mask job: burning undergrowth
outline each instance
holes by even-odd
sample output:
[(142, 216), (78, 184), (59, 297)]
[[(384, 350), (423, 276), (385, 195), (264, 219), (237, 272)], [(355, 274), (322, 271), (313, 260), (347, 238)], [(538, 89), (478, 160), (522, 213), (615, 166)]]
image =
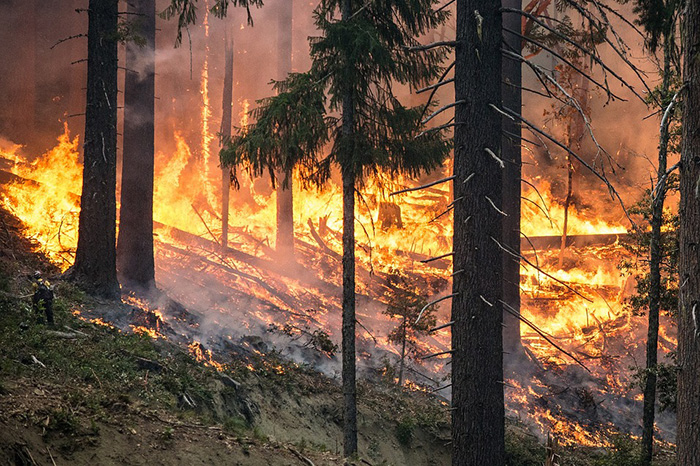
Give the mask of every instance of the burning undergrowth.
[[(229, 245), (225, 250), (220, 246), (221, 224), (215, 204), (198, 190), (203, 174), (202, 161), (192, 155), (184, 139), (177, 136), (177, 154), (157, 156), (155, 216), (157, 283), (164, 293), (151, 301), (125, 295), (124, 306), (101, 306), (81, 318), (185, 345), (197, 359), (219, 371), (233, 358), (244, 358), (249, 371), (285, 372), (277, 356), (339, 376), (340, 364), (337, 352), (341, 316), (340, 193), (336, 185), (315, 193), (295, 189), (295, 257), (280, 257), (268, 238), (274, 238), (274, 193), (245, 178), (232, 206)], [(518, 417), (544, 436), (550, 431), (565, 442), (604, 446), (611, 431), (638, 433), (641, 414), (641, 393), (633, 387), (632, 369), (643, 361), (643, 318), (633, 316), (623, 303), (633, 290), (634, 278), (622, 277), (616, 267), (625, 250), (614, 240), (625, 228), (585, 217), (591, 213), (570, 211), (568, 235), (586, 246), (573, 246), (560, 253), (557, 234), (557, 204), (543, 181), (523, 205), (524, 255), (521, 278), (522, 314), (535, 328), (521, 324), (523, 353), (510, 368), (504, 383), (509, 416)], [(393, 205), (377, 186), (369, 185), (358, 205), (358, 286), (358, 356), (361, 375), (367, 379), (392, 376), (401, 352), (387, 337), (401, 322), (384, 312), (395, 295), (410, 292), (432, 302), (450, 294), (450, 257), (425, 263), (421, 261), (450, 252), (451, 220), (447, 213), (451, 193), (435, 188), (405, 196)], [(4, 204), (26, 224), (30, 234), (61, 268), (68, 267), (77, 236), (70, 218), (77, 217), (80, 180), (51, 175), (53, 170), (72, 174), (79, 167), (76, 143), (65, 132), (56, 149), (30, 163), (20, 155), (17, 147), (2, 148), (11, 183), (4, 185)], [(449, 397), (449, 327), (415, 338), (405, 377), (407, 385)], [(432, 313), (438, 326), (449, 322), (449, 300), (436, 304)], [(657, 420), (663, 439), (673, 440), (673, 417), (667, 413)], [(661, 347), (666, 354), (676, 348), (673, 333), (668, 323), (662, 330)], [(58, 153), (71, 170), (50, 161)], [(33, 199), (55, 201), (33, 206)]]

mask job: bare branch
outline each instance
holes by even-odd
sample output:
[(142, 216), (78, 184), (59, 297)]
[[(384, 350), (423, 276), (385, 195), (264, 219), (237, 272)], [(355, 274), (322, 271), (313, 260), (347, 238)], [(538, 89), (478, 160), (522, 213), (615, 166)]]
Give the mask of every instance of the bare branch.
[(451, 321), (447, 323), (430, 329), (428, 333), (432, 333), (442, 329), (450, 327), (456, 322), (453, 321)]
[(454, 180), (455, 176), (454, 175), (430, 183), (413, 188), (409, 188), (394, 192), (390, 193), (389, 196), (401, 194), (409, 192), (421, 190), (427, 188), (450, 181)]
[(451, 79), (444, 80), (439, 82), (420, 89), (416, 90), (416, 94), (420, 94), (429, 90), (435, 89), (447, 84), (449, 84), (455, 81), (455, 78), (449, 78)]
[(521, 254), (514, 251), (510, 248), (502, 244), (497, 240), (492, 237), (491, 238), (499, 247), (503, 251), (514, 257), (522, 260), (549, 278), (553, 280), (562, 285), (580, 297), (589, 302), (593, 302), (591, 299), (585, 296), (570, 286), (570, 285), (548, 273), (534, 264), (526, 258)]
[(442, 107), (434, 112), (424, 120), (420, 123), (424, 125), (426, 124), (432, 119), (439, 114), (445, 111), (458, 105), (466, 103), (466, 101), (464, 100), (460, 100), (446, 105)]
[(417, 324), (420, 320), (421, 319), (423, 314), (427, 308), (438, 303), (448, 299), (450, 299), (458, 295), (460, 293), (452, 293), (452, 294), (439, 298), (426, 304), (421, 310), (417, 318), (413, 324)]
[(414, 46), (404, 47), (409, 51), (422, 51), (431, 49), (439, 47), (454, 47), (459, 43), (456, 41), (438, 41), (430, 44)]
[(567, 147), (555, 138), (524, 118), (523, 116), (505, 107), (504, 110), (515, 118), (526, 124), (530, 130), (543, 136), (551, 141), (556, 145), (570, 154), (598, 178), (607, 186), (612, 198), (616, 198), (621, 206), (629, 222), (633, 225), (635, 225), (634, 221), (631, 218), (618, 192), (606, 177), (598, 172), (592, 167), (576, 153)]
[(449, 257), (454, 255), (454, 252), (450, 252), (450, 253), (445, 254), (431, 258), (419, 261), (422, 263), (427, 263), (445, 258)]
[(590, 373), (591, 371), (577, 358), (571, 353), (565, 350), (560, 346), (558, 345), (550, 338), (538, 327), (527, 319), (525, 318), (508, 304), (502, 300), (499, 299), (500, 303), (504, 306), (504, 308), (507, 312), (523, 322), (531, 328), (555, 348), (564, 354), (571, 358), (582, 367)]
[(86, 34), (80, 33), (82, 34), (73, 35), (60, 40), (50, 47), (50, 49), (53, 49), (60, 44), (65, 42), (76, 38), (87, 37), (87, 34)]

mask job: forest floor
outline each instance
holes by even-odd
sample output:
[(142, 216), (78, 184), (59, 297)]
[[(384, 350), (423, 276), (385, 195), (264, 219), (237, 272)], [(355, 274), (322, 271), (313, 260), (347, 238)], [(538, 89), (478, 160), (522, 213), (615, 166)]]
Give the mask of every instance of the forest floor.
[[(16, 219), (0, 209), (0, 465), (294, 465), (450, 465), (449, 404), (432, 394), (398, 388), (390, 379), (359, 383), (359, 457), (348, 462), (342, 458), (342, 393), (338, 382), (308, 367), (283, 360), (274, 351), (252, 358), (232, 354), (225, 367), (218, 367), (185, 346), (162, 338), (123, 332), (105, 322), (84, 317), (98, 307), (126, 313), (134, 307), (123, 303), (98, 301), (83, 294), (72, 284), (56, 280), (55, 328), (39, 322), (31, 307), (31, 274), (39, 269), (47, 276), (58, 275), (58, 271), (38, 253)], [(635, 442), (621, 436), (614, 449), (566, 448), (559, 451), (559, 465), (634, 465), (636, 449)], [(509, 422), (507, 440), (509, 466), (542, 465), (545, 461), (546, 449), (525, 427)], [(658, 465), (670, 464), (671, 451), (660, 454)]]

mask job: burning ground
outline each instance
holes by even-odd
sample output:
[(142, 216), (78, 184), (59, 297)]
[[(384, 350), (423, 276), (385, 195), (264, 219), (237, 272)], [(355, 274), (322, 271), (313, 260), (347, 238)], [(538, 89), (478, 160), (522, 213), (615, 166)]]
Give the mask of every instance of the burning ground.
[[(175, 134), (176, 152), (157, 156), (155, 215), (157, 282), (169, 299), (148, 303), (130, 295), (123, 298), (128, 307), (98, 306), (75, 310), (78, 317), (89, 322), (108, 322), (121, 330), (187, 346), (194, 357), (214, 370), (223, 370), (234, 355), (245, 355), (243, 366), (254, 375), (254, 360), (266, 371), (280, 375), (287, 362), (308, 366), (336, 378), (341, 368), (336, 354), (340, 314), (340, 190), (335, 185), (317, 193), (295, 189), (296, 249), (294, 259), (277, 257), (273, 243), (275, 194), (265, 184), (244, 178), (232, 204), (229, 246), (224, 252), (219, 245), (221, 222), (217, 215), (217, 192), (210, 200), (196, 187), (206, 172), (183, 138)], [(625, 252), (618, 242), (626, 227), (603, 220), (582, 203), (570, 213), (568, 234), (573, 244), (562, 254), (559, 249), (559, 206), (548, 184), (540, 180), (523, 201), (524, 260), (521, 275), (523, 316), (540, 330), (521, 324), (524, 355), (504, 381), (508, 412), (542, 440), (549, 434), (557, 437), (562, 444), (609, 448), (616, 432), (638, 434), (642, 397), (633, 384), (633, 371), (643, 359), (643, 318), (631, 314), (624, 301), (634, 290), (634, 278), (621, 275), (617, 267)], [(369, 185), (363, 192), (357, 219), (363, 225), (358, 234), (358, 352), (362, 377), (370, 383), (393, 375), (398, 349), (387, 340), (388, 333), (399, 324), (383, 313), (398, 284), (409, 284), (411, 291), (433, 300), (450, 294), (450, 257), (425, 263), (421, 261), (448, 253), (451, 222), (449, 213), (450, 192), (439, 188), (405, 195), (393, 205), (379, 185)], [(66, 129), (55, 147), (39, 158), (23, 156), (21, 148), (7, 144), (4, 148), (4, 204), (24, 222), (37, 247), (62, 269), (70, 265), (75, 244), (80, 184), (77, 142)], [(449, 401), (449, 354), (411, 361), (406, 384), (413, 389), (437, 394)], [(417, 352), (423, 356), (447, 351), (450, 331), (445, 328), (420, 339)], [(664, 441), (673, 441), (673, 416), (662, 413), (657, 424)], [(672, 326), (665, 325), (660, 343), (665, 354), (676, 348)], [(437, 325), (449, 321), (448, 300), (436, 308)], [(411, 186), (408, 180), (398, 180), (390, 188)], [(271, 352), (284, 362), (267, 362)], [(548, 216), (534, 202), (547, 207)]]

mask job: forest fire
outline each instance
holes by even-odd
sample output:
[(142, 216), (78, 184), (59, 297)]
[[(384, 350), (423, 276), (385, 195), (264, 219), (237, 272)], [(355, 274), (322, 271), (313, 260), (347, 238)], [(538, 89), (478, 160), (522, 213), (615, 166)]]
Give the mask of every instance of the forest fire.
[[(205, 313), (205, 328), (195, 330), (204, 337), (230, 331), (237, 321), (235, 334), (261, 334), (288, 324), (292, 342), (308, 340), (301, 348), (313, 345), (314, 329), (323, 329), (336, 342), (340, 304), (338, 295), (340, 236), (340, 188), (333, 184), (324, 190), (308, 193), (295, 186), (297, 262), (310, 265), (304, 273), (284, 270), (274, 263), (274, 192), (243, 176), (240, 193), (235, 193), (231, 218), (245, 220), (243, 225), (231, 224), (231, 250), (222, 254), (219, 248), (220, 220), (216, 209), (195, 185), (204, 171), (181, 135), (174, 134), (177, 150), (173, 155), (157, 154), (155, 204), (157, 273), (160, 285), (179, 299)], [(624, 301), (633, 290), (634, 278), (621, 276), (617, 266), (622, 249), (619, 243), (567, 248), (563, 269), (558, 267), (560, 248), (534, 249), (524, 240), (521, 276), (522, 315), (584, 364), (589, 374), (547, 341), (545, 337), (523, 323), (520, 328), (523, 345), (542, 369), (558, 370), (571, 386), (558, 386), (563, 380), (534, 373), (530, 380), (507, 379), (505, 390), (510, 414), (530, 422), (543, 433), (552, 432), (565, 442), (587, 445), (605, 445), (613, 423), (614, 404), (633, 402), (639, 393), (628, 390), (632, 381), (628, 367), (641, 357), (638, 333), (644, 327), (640, 317), (632, 316)], [(432, 221), (448, 208), (450, 193), (442, 189), (403, 195), (396, 217), (381, 220), (382, 204), (388, 203), (387, 188), (371, 183), (363, 192), (357, 220), (366, 227), (358, 231), (358, 291), (370, 298), (360, 311), (360, 343), (370, 356), (377, 350), (388, 356), (397, 352), (385, 337), (394, 325), (382, 311), (393, 290), (392, 276), (425, 282), (417, 290), (430, 299), (448, 293), (451, 271), (445, 260), (422, 264), (418, 261), (448, 252), (451, 223), (447, 215)], [(31, 163), (13, 152), (2, 153), (12, 164), (9, 171), (25, 180), (5, 185), (4, 198), (49, 256), (65, 269), (75, 245), (74, 223), (68, 222), (79, 212), (80, 170), (76, 151), (77, 139), (71, 142), (67, 128), (56, 147)], [(558, 221), (561, 210), (546, 182), (540, 182), (535, 189), (525, 191), (530, 201), (523, 201), (523, 231), (530, 236), (559, 236)], [(569, 214), (569, 235), (624, 234), (624, 227), (585, 217), (574, 209)], [(125, 303), (156, 314), (156, 322), (131, 323), (131, 331), (155, 338), (165, 338), (159, 325), (170, 318), (132, 295), (123, 297)], [(445, 328), (419, 341), (420, 354), (440, 353), (449, 346), (449, 329)], [(427, 360), (417, 371), (438, 379), (445, 375), (445, 355)], [(189, 347), (195, 358), (218, 370), (224, 368), (211, 351), (194, 342)], [(674, 350), (675, 342), (670, 330), (663, 326), (661, 344), (664, 351)], [(592, 412), (589, 421), (577, 422), (570, 409)], [(59, 156), (63, 163), (56, 172), (42, 171)], [(426, 378), (413, 374), (406, 384), (425, 386)], [(41, 206), (21, 200), (38, 197), (53, 201)], [(291, 350), (290, 356), (304, 362), (310, 354)], [(554, 402), (558, 390), (569, 391), (572, 397)], [(364, 360), (368, 367), (379, 367), (378, 355)], [(445, 306), (437, 312), (438, 324), (448, 318)], [(391, 187), (410, 185), (409, 181), (398, 180)], [(544, 209), (533, 207), (533, 202), (546, 205)], [(279, 339), (285, 332), (273, 331)], [(583, 382), (585, 389), (574, 388)]]

